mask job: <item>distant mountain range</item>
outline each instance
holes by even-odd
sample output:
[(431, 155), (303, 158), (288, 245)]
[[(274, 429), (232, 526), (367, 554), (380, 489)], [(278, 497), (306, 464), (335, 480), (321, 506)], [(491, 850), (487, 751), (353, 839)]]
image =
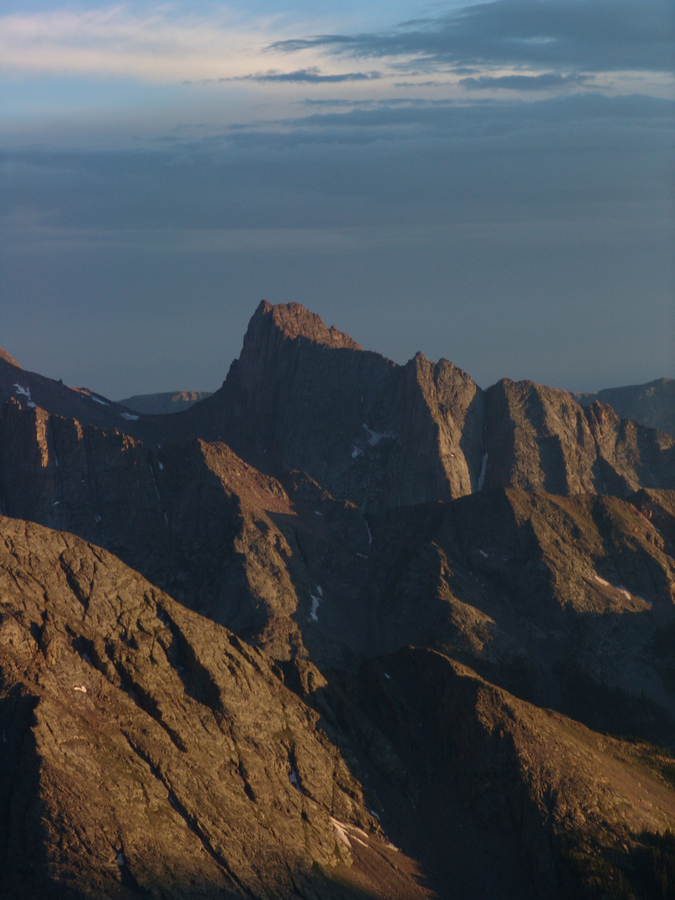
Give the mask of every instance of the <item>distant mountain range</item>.
[[(485, 391), (449, 361), (431, 362), (419, 354), (403, 367), (367, 350), (299, 305), (262, 303), (251, 319), (242, 350), (219, 390), (171, 416), (118, 402), (26, 372), (0, 353), (0, 818), (1, 900), (109, 898), (448, 898), (600, 898), (664, 900), (675, 888), (675, 436), (646, 422), (673, 423), (672, 380), (585, 396), (506, 378)], [(181, 394), (152, 395), (171, 408)]]
[(211, 396), (211, 392), (184, 391), (168, 392), (141, 395), (137, 395), (118, 401), (120, 405), (124, 406), (134, 411), (149, 414), (169, 414), (185, 410), (199, 401)]

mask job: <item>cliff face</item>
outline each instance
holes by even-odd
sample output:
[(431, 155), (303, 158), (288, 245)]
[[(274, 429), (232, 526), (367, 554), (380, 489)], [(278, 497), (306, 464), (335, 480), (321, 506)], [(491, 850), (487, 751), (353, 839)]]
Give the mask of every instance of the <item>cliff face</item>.
[(675, 436), (675, 379), (663, 378), (645, 384), (606, 389), (594, 393), (575, 393), (571, 395), (582, 405), (588, 406), (597, 401), (612, 407), (620, 419), (630, 419), (644, 426), (662, 431)]
[(482, 455), (481, 391), (467, 375), (444, 361), (435, 366), (420, 355), (402, 368), (377, 354), (364, 351), (346, 335), (324, 326), (319, 319), (296, 304), (278, 308), (262, 303), (250, 323), (240, 358), (233, 364), (223, 387), (212, 399), (220, 427), (219, 436), (250, 463), (271, 472), (302, 469), (333, 494), (369, 508), (445, 499), (469, 493), (479, 478)]
[(525, 381), (517, 383), (505, 379), (486, 391), (486, 451), (488, 455), (485, 483), (487, 487), (515, 487), (564, 495), (588, 492), (626, 496), (639, 487), (659, 487), (669, 489), (675, 488), (675, 438), (626, 420), (620, 420), (611, 407), (595, 402), (584, 409), (565, 392)]
[(619, 420), (610, 408), (596, 403), (584, 410), (567, 392), (526, 382), (501, 381), (484, 393), (468, 375), (444, 359), (435, 365), (420, 354), (402, 367), (374, 353), (364, 351), (346, 335), (325, 326), (320, 319), (297, 304), (274, 306), (263, 302), (252, 318), (239, 359), (234, 362), (222, 389), (175, 421), (173, 436), (188, 435), (227, 442), (237, 454), (259, 469), (275, 475), (293, 469), (303, 470), (334, 495), (371, 511), (423, 502), (454, 499), (487, 487), (518, 487), (568, 495), (583, 491), (627, 495), (639, 487), (675, 488), (675, 438)]

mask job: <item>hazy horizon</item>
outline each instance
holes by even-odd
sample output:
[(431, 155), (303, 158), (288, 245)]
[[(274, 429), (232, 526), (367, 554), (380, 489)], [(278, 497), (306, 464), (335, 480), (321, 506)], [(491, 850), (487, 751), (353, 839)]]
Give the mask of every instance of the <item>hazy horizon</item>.
[(403, 364), (419, 350), (431, 359), (449, 358), (485, 387), (506, 376), (584, 392), (675, 376), (673, 7), (667, 0), (498, 0), (490, 2), (323, 4), (241, 3), (112, 4), (94, 0), (65, 5), (53, 0), (7, 0), (0, 18), (3, 138), (0, 144), (0, 345), (25, 368), (115, 398), (176, 390), (216, 390), (239, 352), (248, 321), (260, 301), (301, 303), (369, 349)]

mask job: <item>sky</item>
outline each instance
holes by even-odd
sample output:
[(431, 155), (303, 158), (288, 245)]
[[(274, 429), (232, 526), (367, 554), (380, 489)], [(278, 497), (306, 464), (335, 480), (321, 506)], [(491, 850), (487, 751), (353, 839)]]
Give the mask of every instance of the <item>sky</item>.
[(402, 364), (420, 350), (431, 359), (449, 358), (485, 387), (506, 376), (585, 392), (675, 376), (675, 32), (672, 0), (493, 0), (489, 2), (301, 1), (125, 3), (0, 0), (0, 343), (23, 367), (118, 399), (142, 392), (218, 389), (240, 349), (246, 325), (260, 300), (302, 303), (361, 343)]

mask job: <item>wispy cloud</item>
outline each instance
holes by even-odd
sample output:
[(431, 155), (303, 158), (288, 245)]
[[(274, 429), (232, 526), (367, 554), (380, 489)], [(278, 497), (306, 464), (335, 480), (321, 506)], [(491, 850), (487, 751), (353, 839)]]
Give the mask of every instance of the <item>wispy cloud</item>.
[(201, 79), (197, 82), (185, 79), (184, 84), (201, 84), (224, 83), (236, 81), (247, 81), (261, 83), (299, 83), (308, 84), (337, 83), (376, 80), (382, 78), (382, 73), (375, 71), (366, 73), (360, 72), (352, 72), (340, 74), (323, 74), (316, 66), (291, 72), (284, 73), (273, 70), (264, 73), (248, 74), (243, 76), (223, 77), (215, 79)]
[(582, 84), (589, 82), (589, 76), (573, 73), (566, 75), (555, 73), (544, 73), (540, 75), (513, 75), (468, 77), (460, 79), (459, 84), (464, 87), (476, 90), (497, 89), (505, 89), (523, 91), (544, 90)]
[[(0, 16), (0, 70), (23, 73), (65, 74), (132, 77), (154, 81), (173, 81), (243, 77), (258, 67), (269, 66), (275, 54), (268, 49), (284, 32), (276, 18), (250, 17), (245, 20), (222, 7), (212, 16), (180, 13), (170, 6), (157, 6), (141, 13), (121, 4), (107, 8), (84, 10), (64, 9), (35, 13)], [(307, 53), (306, 81), (312, 79), (311, 67), (317, 54)]]
[(334, 54), (363, 58), (398, 58), (429, 70), (450, 64), (493, 65), (563, 66), (590, 71), (628, 70), (672, 71), (674, 55), (674, 18), (670, 0), (545, 0), (494, 0), (470, 6), (433, 18), (409, 21), (386, 33), (342, 34), (325, 34), (276, 42), (273, 49), (293, 52), (322, 47)]

